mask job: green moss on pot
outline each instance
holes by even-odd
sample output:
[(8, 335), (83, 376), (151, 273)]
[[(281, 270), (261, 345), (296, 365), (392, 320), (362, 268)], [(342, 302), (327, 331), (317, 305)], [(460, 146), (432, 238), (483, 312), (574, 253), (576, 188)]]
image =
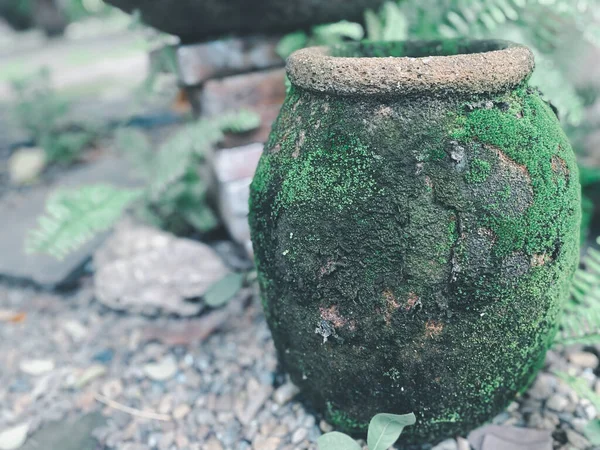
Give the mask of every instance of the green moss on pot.
[[(345, 431), (363, 431), (374, 413), (416, 413), (418, 424), (405, 430), (406, 443), (434, 442), (468, 431), (492, 418), (531, 383), (555, 334), (558, 316), (578, 259), (580, 204), (578, 176), (573, 152), (551, 109), (526, 82), (533, 66), (529, 50), (508, 43), (455, 41), (448, 43), (423, 43), (428, 53), (457, 55), (424, 57), (420, 44), (372, 43), (331, 51), (352, 56), (329, 57), (324, 49), (302, 51), (292, 56), (287, 67), (293, 85), (267, 144), (252, 185), (250, 223), (265, 310), (281, 362), (309, 401), (335, 425)], [(384, 55), (388, 44), (395, 58), (355, 57), (362, 55)], [(404, 58), (398, 49), (420, 57)]]

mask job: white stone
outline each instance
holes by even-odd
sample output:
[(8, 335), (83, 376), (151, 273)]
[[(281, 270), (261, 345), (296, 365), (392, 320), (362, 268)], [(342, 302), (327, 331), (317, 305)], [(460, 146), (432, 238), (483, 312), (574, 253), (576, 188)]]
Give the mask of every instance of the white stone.
[(46, 166), (46, 156), (45, 151), (41, 148), (36, 147), (34, 148), (22, 148), (15, 151), (11, 156), (8, 162), (8, 167), (10, 178), (12, 183), (20, 185), (29, 183), (35, 180), (40, 174)]
[(33, 376), (39, 376), (47, 373), (52, 371), (55, 367), (55, 362), (51, 359), (35, 359), (31, 360), (22, 360), (19, 366), (21, 371), (26, 374)]
[(27, 435), (29, 431), (29, 424), (22, 424), (11, 428), (9, 428), (1, 432), (0, 433), (0, 450), (14, 450), (18, 449), (23, 446), (27, 438)]
[(76, 320), (68, 320), (62, 325), (65, 330), (73, 340), (73, 341), (78, 342), (82, 341), (88, 334), (88, 329)]
[(275, 392), (273, 396), (274, 401), (281, 406), (287, 403), (300, 392), (298, 387), (296, 387), (292, 382), (287, 382), (278, 388)]
[(291, 443), (294, 444), (298, 444), (304, 440), (307, 436), (308, 432), (305, 428), (298, 428), (293, 434), (291, 439)]
[(155, 381), (165, 381), (172, 378), (177, 373), (178, 367), (175, 358), (171, 356), (167, 356), (167, 357), (158, 362), (146, 364), (143, 369), (145, 374), (151, 379)]

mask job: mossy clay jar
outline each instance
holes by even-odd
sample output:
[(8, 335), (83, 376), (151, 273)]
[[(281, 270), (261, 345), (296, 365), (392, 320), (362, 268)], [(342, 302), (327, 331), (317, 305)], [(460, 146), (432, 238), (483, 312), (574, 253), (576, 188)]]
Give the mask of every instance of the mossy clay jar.
[(339, 430), (362, 433), (375, 413), (416, 413), (417, 424), (404, 430), (402, 443), (435, 443), (450, 436), (463, 435), (494, 417), (532, 383), (557, 330), (559, 315), (578, 261), (580, 187), (574, 154), (553, 110), (527, 82), (535, 65), (530, 49), (507, 41), (457, 41), (435, 42), (369, 42), (303, 49), (292, 54), (286, 65), (291, 87), (264, 151), (251, 188), (250, 224), (264, 308), (281, 364), (311, 404)]

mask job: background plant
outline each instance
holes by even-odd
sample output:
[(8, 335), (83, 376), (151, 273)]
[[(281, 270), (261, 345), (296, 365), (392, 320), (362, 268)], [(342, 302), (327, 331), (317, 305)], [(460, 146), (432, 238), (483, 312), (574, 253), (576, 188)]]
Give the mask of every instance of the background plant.
[(83, 122), (75, 123), (67, 121), (70, 108), (70, 102), (52, 87), (50, 71), (45, 68), (31, 75), (12, 82), (12, 86), (15, 96), (15, 103), (13, 109), (14, 116), (19, 125), (29, 132), (34, 143), (44, 149), (48, 163), (70, 163), (78, 157), (83, 149), (91, 144), (99, 134), (99, 129), (91, 124)]
[(121, 130), (117, 135), (117, 141), (122, 150), (131, 161), (144, 181), (144, 186), (138, 189), (128, 189), (105, 184), (99, 184), (70, 189), (61, 189), (51, 196), (46, 206), (46, 214), (39, 219), (39, 227), (30, 233), (26, 246), (29, 252), (49, 254), (61, 259), (98, 234), (111, 228), (129, 208), (144, 221), (173, 232), (188, 234), (193, 231), (206, 233), (216, 228), (219, 222), (208, 202), (207, 195), (207, 177), (202, 174), (207, 151), (224, 137), (225, 132), (239, 133), (256, 128), (260, 122), (260, 116), (244, 111), (211, 119), (203, 119), (184, 127), (170, 138), (155, 152), (141, 133), (131, 129)]

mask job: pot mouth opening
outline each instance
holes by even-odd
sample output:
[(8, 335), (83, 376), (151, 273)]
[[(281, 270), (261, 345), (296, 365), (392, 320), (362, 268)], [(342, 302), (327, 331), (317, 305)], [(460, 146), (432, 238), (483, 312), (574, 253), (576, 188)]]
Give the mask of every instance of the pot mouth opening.
[(504, 50), (517, 45), (507, 41), (497, 40), (482, 40), (451, 39), (447, 40), (423, 41), (374, 41), (352, 42), (334, 45), (327, 48), (327, 55), (334, 57), (375, 58), (393, 57), (426, 58), (436, 56), (456, 56)]
[(313, 91), (341, 95), (403, 95), (419, 93), (478, 94), (508, 91), (525, 82), (534, 70), (534, 59), (530, 50), (525, 46), (508, 41), (492, 40), (453, 39), (432, 41), (367, 41), (338, 44), (330, 47), (311, 47), (296, 51), (288, 58), (287, 71), (292, 84)]

